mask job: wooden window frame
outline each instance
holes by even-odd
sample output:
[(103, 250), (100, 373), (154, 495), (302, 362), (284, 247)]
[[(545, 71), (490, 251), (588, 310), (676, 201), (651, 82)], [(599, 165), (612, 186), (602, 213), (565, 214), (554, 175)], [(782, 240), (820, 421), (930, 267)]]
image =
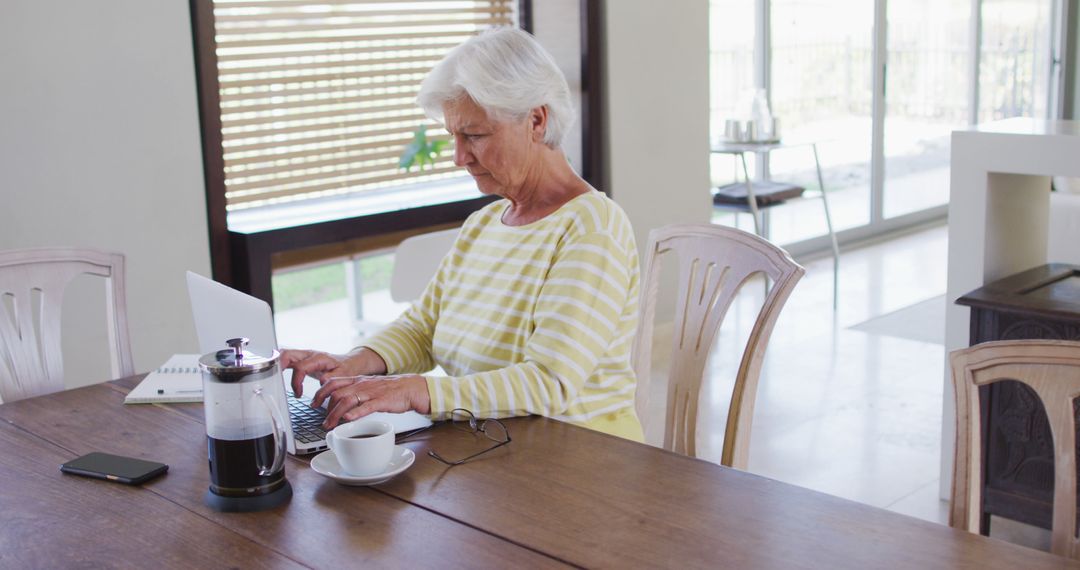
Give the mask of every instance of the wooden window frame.
[[(190, 0), (190, 5), (198, 97), (212, 275), (214, 279), (273, 304), (271, 277), (275, 261), (282, 258), (284, 252), (307, 249), (313, 252), (327, 251), (330, 244), (347, 244), (352, 253), (385, 246), (385, 237), (389, 235), (407, 235), (450, 224), (460, 224), (470, 213), (499, 198), (488, 196), (447, 203), (419, 206), (414, 208), (252, 233), (231, 232), (227, 226), (224, 159), (213, 7), (213, 0)], [(601, 0), (581, 0), (582, 70), (583, 107), (582, 114), (583, 152), (583, 175), (596, 189), (606, 189), (606, 181), (601, 109), (602, 69), (601, 53), (602, 37)], [(532, 33), (532, 0), (518, 0), (519, 26)]]

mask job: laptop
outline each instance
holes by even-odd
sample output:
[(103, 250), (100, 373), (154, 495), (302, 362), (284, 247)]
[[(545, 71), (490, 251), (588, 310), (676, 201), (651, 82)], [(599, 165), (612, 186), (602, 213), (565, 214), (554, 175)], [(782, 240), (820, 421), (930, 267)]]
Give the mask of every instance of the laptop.
[[(278, 349), (272, 311), (266, 302), (189, 271), (187, 281), (193, 317), (201, 353), (206, 354), (223, 349), (227, 339), (245, 337), (249, 339), (248, 350), (261, 356), (268, 356)], [(284, 372), (272, 395), (283, 415), (287, 414), (291, 420), (286, 427), (289, 453), (296, 455), (310, 454), (326, 449), (325, 432), (321, 426), (327, 412), (324, 408), (311, 408), (311, 397), (321, 386), (315, 378), (305, 378), (303, 388), (304, 398), (295, 398), (290, 386), (291, 370)], [(365, 417), (388, 422), (393, 426), (396, 433), (408, 432), (432, 425), (428, 418), (416, 412), (408, 412), (400, 414), (377, 412)]]

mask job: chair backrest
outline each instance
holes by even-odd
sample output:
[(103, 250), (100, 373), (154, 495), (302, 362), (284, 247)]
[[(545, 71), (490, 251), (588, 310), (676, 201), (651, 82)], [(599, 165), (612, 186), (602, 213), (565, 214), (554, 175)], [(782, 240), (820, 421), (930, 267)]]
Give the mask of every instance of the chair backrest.
[(956, 440), (950, 516), (950, 526), (978, 533), (982, 502), (982, 456), (979, 387), (1003, 380), (1018, 381), (1030, 388), (1040, 399), (1046, 412), (1053, 440), (1054, 460), (1054, 489), (1051, 540), (1051, 552), (1075, 559), (1080, 557), (1080, 543), (1077, 539), (1077, 494), (1076, 429), (1074, 401), (1080, 394), (1080, 342), (1047, 340), (989, 341), (969, 348), (953, 351), (950, 355), (956, 402)]
[(758, 382), (766, 347), (774, 325), (784, 304), (804, 271), (785, 251), (757, 236), (734, 228), (703, 224), (699, 225), (670, 225), (650, 232), (641, 291), (641, 315), (633, 352), (633, 365), (637, 376), (636, 409), (643, 422), (647, 422), (648, 396), (650, 392), (652, 335), (660, 277), (661, 256), (672, 255), (679, 261), (678, 288), (663, 430), (665, 449), (695, 456), (698, 401), (707, 357), (726, 312), (740, 289), (754, 274), (763, 274), (773, 281), (747, 341), (735, 381), (730, 404), (721, 461), (725, 465), (742, 469), (747, 467), (750, 429)]
[(117, 378), (134, 374), (126, 312), (124, 255), (88, 249), (64, 248), (35, 248), (31, 249), (0, 251), (0, 400), (7, 402), (64, 389), (63, 360), (61, 352), (61, 307), (65, 289), (72, 280), (83, 273), (106, 278), (106, 299), (112, 372)]
[(459, 232), (459, 227), (413, 236), (402, 241), (395, 252), (390, 288), (391, 299), (395, 302), (408, 302), (417, 299), (423, 292), (429, 282), (435, 274), (440, 262), (450, 249)]

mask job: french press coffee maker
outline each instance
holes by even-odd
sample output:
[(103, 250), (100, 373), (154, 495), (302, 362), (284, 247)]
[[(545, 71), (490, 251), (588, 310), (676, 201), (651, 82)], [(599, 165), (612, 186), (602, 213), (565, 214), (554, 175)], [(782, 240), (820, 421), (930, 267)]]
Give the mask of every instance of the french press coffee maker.
[(205, 497), (206, 504), (216, 510), (230, 512), (250, 512), (273, 508), (289, 500), (293, 491), (285, 476), (284, 465), (287, 451), (282, 402), (277, 402), (281, 379), (278, 366), (279, 354), (275, 350), (268, 359), (243, 350), (248, 338), (236, 338), (225, 341), (229, 348), (202, 356), (198, 364), (202, 374), (210, 476), (210, 485)]

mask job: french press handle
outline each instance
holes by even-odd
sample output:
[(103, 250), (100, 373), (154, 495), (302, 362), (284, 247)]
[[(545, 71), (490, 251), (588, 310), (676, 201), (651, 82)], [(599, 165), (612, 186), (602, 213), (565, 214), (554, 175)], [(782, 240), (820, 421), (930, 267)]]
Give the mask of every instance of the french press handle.
[(285, 437), (284, 425), (279, 407), (274, 405), (273, 398), (267, 395), (261, 387), (257, 385), (253, 389), (254, 393), (269, 410), (272, 423), (274, 446), (274, 454), (272, 463), (269, 467), (262, 465), (257, 465), (260, 476), (268, 476), (280, 470), (283, 466), (287, 451), (287, 443)]

